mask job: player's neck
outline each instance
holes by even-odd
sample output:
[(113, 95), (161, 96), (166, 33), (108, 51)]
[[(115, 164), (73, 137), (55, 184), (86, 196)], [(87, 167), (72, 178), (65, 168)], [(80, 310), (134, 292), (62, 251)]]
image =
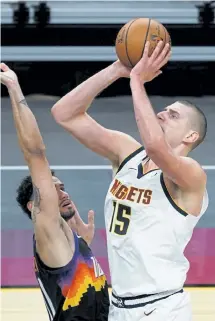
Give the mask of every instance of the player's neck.
[(150, 171), (156, 169), (158, 169), (158, 166), (150, 159), (144, 164), (143, 165), (143, 170), (144, 174), (145, 174)]
[(188, 155), (190, 151), (188, 147), (186, 145), (182, 144), (178, 146), (173, 149), (174, 153), (179, 156), (185, 157), (188, 156)]

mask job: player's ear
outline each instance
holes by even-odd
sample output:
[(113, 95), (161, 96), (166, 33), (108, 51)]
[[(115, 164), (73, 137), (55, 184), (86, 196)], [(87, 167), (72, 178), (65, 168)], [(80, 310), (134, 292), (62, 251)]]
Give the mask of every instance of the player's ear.
[(31, 212), (33, 205), (33, 201), (29, 201), (27, 204), (27, 207), (30, 212)]
[(186, 135), (183, 141), (184, 143), (188, 144), (192, 144), (196, 142), (199, 138), (199, 133), (195, 131), (190, 130)]

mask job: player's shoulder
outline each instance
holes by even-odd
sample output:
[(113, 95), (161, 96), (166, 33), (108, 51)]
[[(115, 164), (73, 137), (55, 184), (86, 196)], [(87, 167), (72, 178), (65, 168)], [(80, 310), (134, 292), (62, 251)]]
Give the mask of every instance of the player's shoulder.
[(114, 130), (109, 130), (112, 134), (112, 138), (111, 136), (112, 141), (110, 143), (112, 144), (116, 142), (117, 142), (117, 146), (119, 150), (119, 163), (120, 163), (130, 154), (138, 148), (142, 146), (136, 139), (129, 134), (120, 131)]
[(201, 190), (205, 190), (207, 183), (207, 175), (204, 169), (200, 164), (199, 162), (194, 159), (190, 157), (187, 157), (181, 156), (181, 160), (184, 162), (186, 162), (188, 166), (187, 165), (188, 170), (189, 168), (191, 169), (192, 167), (193, 181), (193, 188), (196, 187)]
[(187, 157), (181, 156), (181, 159), (188, 164), (191, 165), (194, 170), (196, 170), (196, 174), (202, 175), (203, 177), (207, 177), (206, 173), (204, 169), (199, 162), (194, 159), (190, 157)]
[(142, 161), (146, 156), (147, 158), (146, 152), (144, 148), (141, 144), (139, 144), (135, 146), (137, 147), (133, 149), (132, 149), (121, 162), (117, 166), (113, 166), (113, 171), (114, 175), (115, 175), (123, 170), (126, 170), (128, 166), (129, 166), (134, 162)]

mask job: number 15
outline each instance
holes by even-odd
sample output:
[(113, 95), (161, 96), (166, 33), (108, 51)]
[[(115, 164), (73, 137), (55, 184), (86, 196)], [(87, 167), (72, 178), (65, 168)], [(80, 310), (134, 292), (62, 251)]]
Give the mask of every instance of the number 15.
[(126, 235), (130, 223), (131, 213), (131, 208), (128, 206), (118, 203), (115, 201), (113, 201), (113, 213), (110, 227), (109, 231), (116, 234), (121, 235)]

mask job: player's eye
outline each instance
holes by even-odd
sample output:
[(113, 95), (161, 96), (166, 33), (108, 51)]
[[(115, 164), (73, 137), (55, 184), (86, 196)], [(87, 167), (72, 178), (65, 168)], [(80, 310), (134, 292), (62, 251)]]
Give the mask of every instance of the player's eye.
[(176, 113), (171, 113), (170, 116), (171, 118), (176, 119), (177, 119), (179, 115)]

